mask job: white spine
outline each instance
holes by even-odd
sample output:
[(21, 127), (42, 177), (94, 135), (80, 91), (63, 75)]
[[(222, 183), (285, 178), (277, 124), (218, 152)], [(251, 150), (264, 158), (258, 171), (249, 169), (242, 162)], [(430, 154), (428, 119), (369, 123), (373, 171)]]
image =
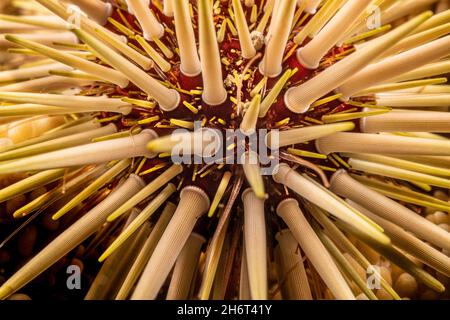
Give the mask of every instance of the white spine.
[(191, 19), (189, 12), (189, 0), (175, 0), (174, 5), (174, 18), (176, 31), (176, 35), (180, 52), (180, 58), (181, 64), (180, 68), (182, 73), (187, 76), (196, 76), (200, 74), (202, 69), (201, 68), (200, 60), (198, 54), (195, 36)]
[(204, 191), (196, 187), (186, 187), (181, 191), (179, 204), (174, 215), (157, 245), (152, 256), (147, 264), (132, 296), (131, 300), (151, 300), (155, 299), (162, 286), (175, 263), (198, 219), (206, 212), (209, 207), (209, 199)]
[(244, 206), (244, 235), (246, 255), (247, 267), (251, 297), (254, 300), (268, 300), (268, 294), (267, 255), (265, 216), (264, 205), (264, 200), (257, 197), (251, 189), (247, 189), (242, 195), (242, 199)]
[(154, 37), (161, 38), (164, 34), (164, 28), (162, 24), (158, 21), (154, 14), (149, 7), (149, 0), (126, 0), (128, 5), (136, 16), (144, 32), (144, 36), (147, 40), (152, 41)]
[(202, 97), (204, 102), (211, 106), (219, 105), (225, 102), (227, 98), (227, 92), (224, 86), (222, 75), (222, 67), (220, 59), (220, 54), (216, 34), (213, 18), (211, 3), (209, 0), (198, 0), (199, 22), (199, 48), (203, 81), (204, 85), (203, 93)]
[(406, 156), (411, 155), (446, 156), (450, 156), (450, 141), (425, 138), (408, 137), (389, 135), (375, 134), (357, 133), (339, 132), (324, 138), (316, 139), (316, 147), (319, 152), (327, 155), (334, 152), (361, 153), (380, 154), (394, 154)]
[(106, 24), (107, 20), (110, 16), (112, 12), (112, 6), (110, 3), (106, 3), (100, 0), (69, 0), (69, 2), (79, 7), (88, 16), (93, 19), (98, 23), (102, 25)]
[(13, 162), (7, 162), (0, 165), (0, 173), (10, 173), (14, 172), (42, 170), (65, 167), (78, 166), (88, 164), (96, 164), (121, 159), (131, 158), (139, 156), (154, 156), (146, 148), (147, 143), (155, 137), (156, 133), (151, 130), (145, 130), (139, 134), (124, 138), (110, 140), (78, 146), (66, 149), (51, 152), (20, 159)]
[(366, 8), (373, 0), (359, 0), (357, 1), (348, 1), (317, 35), (305, 47), (298, 49), (297, 57), (302, 65), (310, 69), (315, 69), (319, 67), (319, 64), (322, 59), (337, 42), (340, 35), (351, 27), (355, 20)]
[(194, 283), (197, 268), (202, 246), (206, 239), (197, 233), (192, 233), (189, 237), (178, 258), (173, 271), (172, 276), (166, 298), (168, 300), (186, 300), (190, 298), (189, 296), (191, 287)]
[(261, 62), (259, 67), (262, 74), (269, 77), (277, 77), (282, 71), (282, 62), (285, 49), (291, 29), (292, 22), (294, 17), (296, 6), (296, 0), (283, 0), (279, 5), (278, 12), (274, 13), (270, 27), (270, 31), (266, 46), (266, 52), (262, 61)]
[(312, 228), (309, 224), (299, 206), (297, 201), (293, 199), (287, 199), (280, 203), (277, 209), (277, 213), (286, 223), (297, 241), (305, 252), (308, 258), (333, 294), (337, 299), (346, 300), (356, 300), (352, 292), (331, 256), (319, 239)]
[(284, 282), (285, 291), (287, 296), (286, 299), (295, 300), (312, 300), (312, 295), (309, 284), (307, 275), (304, 264), (303, 258), (299, 249), (299, 245), (293, 236), (292, 232), (288, 230), (283, 230), (276, 235), (276, 238), (279, 244), (281, 268), (282, 273), (279, 280)]
[(398, 203), (363, 185), (355, 180), (342, 169), (335, 174), (331, 180), (331, 190), (337, 194), (353, 201), (381, 217), (409, 231), (413, 232), (416, 236), (440, 247), (449, 250), (450, 248), (450, 233), (442, 229), (430, 221), (412, 211)]
[(95, 232), (104, 223), (107, 216), (130, 197), (144, 186), (144, 182), (137, 176), (131, 175), (128, 179), (103, 201), (78, 220), (48, 245), (9, 279), (0, 289), (0, 299), (5, 298), (28, 283), (52, 265)]

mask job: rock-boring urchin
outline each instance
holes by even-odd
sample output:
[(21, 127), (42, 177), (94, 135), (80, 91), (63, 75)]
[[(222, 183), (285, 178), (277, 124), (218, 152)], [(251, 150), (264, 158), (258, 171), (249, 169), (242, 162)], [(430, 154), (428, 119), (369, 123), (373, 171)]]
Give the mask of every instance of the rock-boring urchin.
[[(450, 113), (450, 87), (443, 85), (450, 70), (450, 12), (447, 0), (155, 0), (39, 0), (11, 2), (0, 17), (0, 45), (4, 65), (0, 73), (1, 179), (0, 282), (0, 298), (18, 298), (16, 291), (41, 299), (83, 298), (88, 299), (330, 299), (365, 299), (442, 298), (450, 275), (449, 190), (450, 186)], [(81, 271), (82, 287), (74, 293), (66, 287), (69, 270)]]

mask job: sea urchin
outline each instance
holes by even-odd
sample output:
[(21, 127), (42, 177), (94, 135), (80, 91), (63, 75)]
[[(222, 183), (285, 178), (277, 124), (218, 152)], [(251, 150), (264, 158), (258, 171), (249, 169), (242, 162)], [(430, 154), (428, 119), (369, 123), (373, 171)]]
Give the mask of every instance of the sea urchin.
[[(450, 12), (447, 0), (114, 0), (37, 0), (12, 2), (0, 17), (0, 46), (5, 67), (0, 72), (0, 135), (1, 213), (0, 278), (4, 276), (0, 298), (14, 297), (19, 289), (33, 297), (61, 298), (68, 295), (88, 299), (329, 299), (444, 298), (450, 275), (450, 207), (448, 196), (450, 169), (450, 91), (445, 76), (450, 70)], [(83, 284), (77, 294), (69, 293), (66, 269), (73, 267), (82, 273)]]

